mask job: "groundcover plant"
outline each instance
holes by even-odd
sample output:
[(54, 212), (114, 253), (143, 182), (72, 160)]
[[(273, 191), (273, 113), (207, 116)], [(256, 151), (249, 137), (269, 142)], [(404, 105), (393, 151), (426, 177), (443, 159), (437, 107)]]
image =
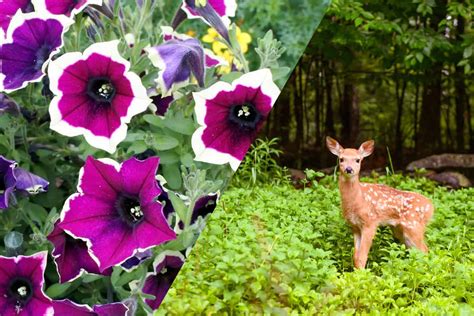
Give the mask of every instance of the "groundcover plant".
[[(289, 70), (277, 63), (284, 50), (271, 31), (256, 41), (245, 30), (245, 22), (238, 26), (232, 22), (238, 8), (235, 0), (131, 1), (53, 1), (47, 0), (19, 1), (7, 0), (0, 3), (1, 72), (0, 79), (0, 233), (3, 242), (0, 246), (0, 315), (140, 315), (152, 312), (159, 307), (216, 204), (232, 173), (236, 170), (280, 93), (276, 82), (282, 83)], [(253, 40), (255, 51), (250, 52), (249, 45)]]

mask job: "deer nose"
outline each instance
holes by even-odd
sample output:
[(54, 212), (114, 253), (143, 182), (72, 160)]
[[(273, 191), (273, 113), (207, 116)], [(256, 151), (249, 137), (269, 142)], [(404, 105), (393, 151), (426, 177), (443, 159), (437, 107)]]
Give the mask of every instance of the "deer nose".
[(345, 170), (346, 173), (351, 174), (353, 173), (353, 171), (352, 167), (346, 167)]

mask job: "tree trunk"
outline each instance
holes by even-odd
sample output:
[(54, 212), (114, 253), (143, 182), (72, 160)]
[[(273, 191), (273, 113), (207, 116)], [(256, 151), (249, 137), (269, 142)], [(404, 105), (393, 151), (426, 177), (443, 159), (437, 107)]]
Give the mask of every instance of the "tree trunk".
[(351, 79), (346, 75), (344, 82), (343, 93), (340, 108), (340, 114), (342, 126), (341, 135), (341, 139), (342, 143), (346, 146), (355, 146), (358, 138), (360, 128), (359, 127), (359, 121), (360, 117), (359, 104), (356, 91), (356, 88)]
[[(395, 91), (396, 93), (397, 113), (396, 126), (395, 149), (395, 161), (397, 165), (402, 164), (403, 154), (403, 135), (402, 128), (403, 106), (407, 82), (404, 78), (401, 88), (400, 85), (400, 78), (395, 78), (395, 83), (396, 87)], [(397, 70), (395, 76), (399, 75)]]
[(432, 153), (436, 149), (440, 147), (441, 143), (441, 92), (442, 88), (441, 81), (441, 65), (436, 65), (426, 72), (426, 77), (429, 78), (423, 87), (419, 128), (419, 144), (420, 154), (424, 155)]
[(332, 89), (332, 75), (330, 66), (330, 62), (326, 62), (324, 68), (324, 74), (326, 94), (326, 100), (325, 131), (325, 135), (335, 137), (334, 116), (333, 112)]

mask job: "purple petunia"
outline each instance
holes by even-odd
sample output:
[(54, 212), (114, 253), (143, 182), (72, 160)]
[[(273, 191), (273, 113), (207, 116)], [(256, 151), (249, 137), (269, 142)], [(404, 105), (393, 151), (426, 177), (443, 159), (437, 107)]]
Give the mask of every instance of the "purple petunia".
[(78, 192), (69, 197), (64, 206), (58, 226), (72, 236), (86, 240), (91, 255), (98, 264), (101, 271), (124, 262), (129, 258), (138, 253), (176, 238), (174, 231), (170, 228), (163, 214), (163, 206), (157, 199), (161, 192), (155, 179), (159, 161), (159, 157), (152, 157), (145, 160), (129, 159), (121, 164), (109, 159), (97, 160), (89, 156), (80, 172), (79, 184), (77, 188)]
[(25, 315), (48, 315), (52, 316), (54, 313), (53, 305), (50, 298), (47, 297), (43, 291), (44, 279), (44, 273), (47, 261), (47, 251), (28, 256), (6, 257), (0, 256), (0, 315), (11, 316), (16, 315), (20, 316)]
[(119, 41), (115, 41), (96, 43), (85, 50), (83, 54), (77, 52), (64, 54), (49, 65), (48, 70), (51, 91), (55, 94), (49, 108), (51, 120), (50, 128), (69, 137), (83, 135), (88, 143), (95, 147), (113, 153), (120, 142), (126, 138), (127, 126), (132, 117), (146, 110), (151, 101), (147, 96), (147, 92), (138, 75), (129, 71), (130, 63), (120, 56), (118, 49)]
[(18, 10), (25, 13), (32, 12), (33, 8), (31, 0), (2, 0), (0, 3), (0, 38), (2, 38), (6, 33), (9, 25), (12, 18)]
[(1, 47), (0, 54), (0, 63), (1, 67), (0, 80), (0, 91), (4, 91), (9, 92), (23, 88), (30, 82), (38, 82), (45, 75), (44, 71), (46, 66), (53, 55), (59, 51), (63, 44), (63, 34), (73, 21), (62, 16), (53, 16), (45, 14), (40, 14), (35, 12), (26, 14), (19, 11), (12, 19), (6, 34), (6, 38)]
[(56, 223), (52, 232), (46, 237), (54, 246), (52, 253), (55, 262), (59, 277), (60, 283), (70, 282), (81, 276), (85, 272), (96, 274), (111, 275), (112, 270), (108, 269), (101, 274), (98, 264), (93, 259), (88, 252), (87, 243), (83, 240), (72, 237), (59, 227)]
[[(222, 20), (227, 27), (230, 23), (229, 17), (234, 17), (237, 9), (237, 4), (236, 0), (207, 0), (208, 4), (214, 9), (217, 14)], [(182, 10), (185, 11), (189, 19), (199, 18), (208, 23), (208, 18), (200, 11), (195, 9), (196, 3), (195, 5), (195, 0), (183, 0)]]
[(147, 294), (154, 295), (156, 299), (146, 299), (145, 302), (154, 310), (158, 309), (179, 272), (185, 261), (184, 257), (180, 252), (172, 251), (164, 251), (155, 259), (154, 266), (154, 273), (150, 273), (147, 277), (142, 291)]
[(50, 14), (72, 16), (78, 13), (82, 10), (89, 5), (102, 5), (102, 0), (30, 0), (34, 5), (36, 10), (43, 9)]
[(269, 113), (278, 96), (280, 91), (272, 80), (272, 75), (269, 69), (261, 69), (241, 76), (230, 84), (225, 82), (218, 82), (204, 90), (193, 93), (197, 121), (200, 126), (192, 136), (192, 146), (196, 156), (194, 160), (217, 164), (224, 164), (229, 163), (232, 169), (236, 170)]
[(200, 42), (195, 39), (191, 38), (189, 39), (173, 39), (166, 41), (160, 45), (152, 47), (146, 49), (148, 55), (154, 66), (160, 69), (157, 83), (162, 90), (164, 96), (169, 95), (173, 89), (177, 89), (182, 85), (187, 83), (192, 73), (200, 86), (204, 86), (205, 66), (205, 57), (203, 48)]
[(54, 311), (54, 316), (124, 316), (128, 313), (128, 308), (122, 303), (113, 303), (101, 305), (94, 305), (92, 308), (87, 305), (83, 305), (77, 304), (67, 299), (59, 300), (53, 301)]
[(23, 169), (18, 167), (16, 162), (8, 159), (0, 155), (0, 209), (8, 208), (10, 201), (15, 198), (14, 195), (15, 192), (25, 195), (35, 194), (47, 191), (49, 184), (46, 180)]
[[(205, 227), (200, 225), (205, 224), (205, 221), (199, 223), (198, 218), (206, 219), (207, 215), (211, 214), (215, 210), (219, 196), (219, 192), (215, 193), (211, 193), (207, 195), (201, 197), (196, 201), (191, 215), (190, 224), (191, 226), (195, 225), (199, 225), (198, 229), (201, 231)], [(183, 230), (185, 226), (184, 221), (178, 221), (178, 229)]]
[(20, 114), (21, 112), (19, 105), (14, 101), (1, 92), (0, 95), (0, 115), (5, 114), (3, 113), (8, 113), (15, 116)]

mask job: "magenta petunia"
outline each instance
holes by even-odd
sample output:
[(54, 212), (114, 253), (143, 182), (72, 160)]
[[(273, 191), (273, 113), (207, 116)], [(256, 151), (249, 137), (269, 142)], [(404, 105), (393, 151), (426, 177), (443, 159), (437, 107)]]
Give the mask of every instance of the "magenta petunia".
[(44, 279), (44, 273), (47, 261), (47, 251), (28, 256), (6, 257), (0, 256), (0, 315), (10, 316), (47, 315), (52, 316), (54, 312), (53, 305), (50, 298), (47, 297), (43, 291)]
[(81, 276), (85, 272), (96, 274), (110, 275), (112, 273), (112, 269), (108, 269), (101, 273), (98, 264), (96, 263), (88, 252), (87, 243), (83, 240), (73, 237), (60, 228), (56, 223), (52, 232), (46, 237), (54, 246), (52, 253), (59, 277), (60, 283), (70, 282)]
[(49, 108), (51, 120), (50, 128), (69, 137), (83, 135), (88, 143), (95, 147), (113, 153), (120, 142), (126, 138), (127, 126), (132, 117), (146, 110), (151, 101), (138, 75), (129, 71), (131, 64), (120, 55), (118, 49), (119, 40), (114, 41), (97, 43), (86, 49), (83, 54), (77, 52), (64, 54), (49, 65), (48, 70), (51, 91), (55, 94)]
[(0, 3), (0, 38), (2, 38), (6, 33), (9, 25), (12, 18), (15, 14), (19, 10), (24, 13), (32, 12), (33, 8), (31, 0), (2, 0)]
[(67, 299), (62, 300), (57, 300), (53, 301), (54, 311), (54, 316), (123, 316), (127, 315), (128, 309), (123, 303), (112, 303), (100, 305), (95, 305), (91, 308), (90, 306), (75, 303)]
[[(225, 25), (229, 26), (230, 22), (229, 17), (234, 17), (237, 9), (237, 4), (236, 0), (207, 0), (209, 4), (216, 12), (221, 18)], [(193, 7), (193, 5), (190, 5), (190, 1), (183, 0), (182, 10), (185, 11), (189, 19), (201, 18), (203, 20), (207, 23), (209, 23), (204, 15)]]
[(101, 271), (124, 262), (136, 254), (176, 238), (174, 231), (170, 228), (163, 214), (163, 206), (157, 199), (161, 192), (155, 179), (159, 161), (159, 157), (152, 157), (145, 160), (139, 160), (135, 158), (128, 159), (121, 164), (109, 159), (97, 160), (89, 156), (80, 172), (79, 183), (77, 188), (78, 192), (69, 197), (64, 206), (61, 215), (61, 220), (58, 226), (72, 236), (86, 240), (91, 255), (98, 264)]
[(278, 88), (272, 80), (272, 75), (269, 69), (261, 69), (241, 76), (230, 84), (226, 82), (218, 82), (204, 90), (194, 93), (196, 119), (200, 126), (192, 136), (192, 146), (196, 156), (194, 160), (217, 164), (224, 164), (229, 163), (232, 169), (236, 170), (272, 108), (280, 92)]
[(0, 80), (0, 91), (4, 91), (9, 92), (23, 88), (30, 82), (38, 82), (45, 74), (45, 70), (46, 66), (54, 54), (58, 53), (63, 44), (63, 34), (73, 21), (62, 16), (55, 16), (33, 12), (31, 13), (22, 13), (20, 10), (12, 19), (7, 32), (5, 42), (1, 45), (0, 56), (0, 63), (1, 67)]
[(179, 272), (185, 262), (185, 258), (180, 252), (172, 251), (164, 251), (155, 259), (154, 266), (154, 273), (148, 274), (142, 291), (147, 294), (154, 295), (156, 299), (146, 299), (145, 302), (154, 310), (158, 309)]
[(72, 16), (80, 12), (89, 5), (102, 5), (102, 0), (30, 0), (34, 5), (36, 10), (40, 12), (40, 8), (51, 14), (60, 15)]

